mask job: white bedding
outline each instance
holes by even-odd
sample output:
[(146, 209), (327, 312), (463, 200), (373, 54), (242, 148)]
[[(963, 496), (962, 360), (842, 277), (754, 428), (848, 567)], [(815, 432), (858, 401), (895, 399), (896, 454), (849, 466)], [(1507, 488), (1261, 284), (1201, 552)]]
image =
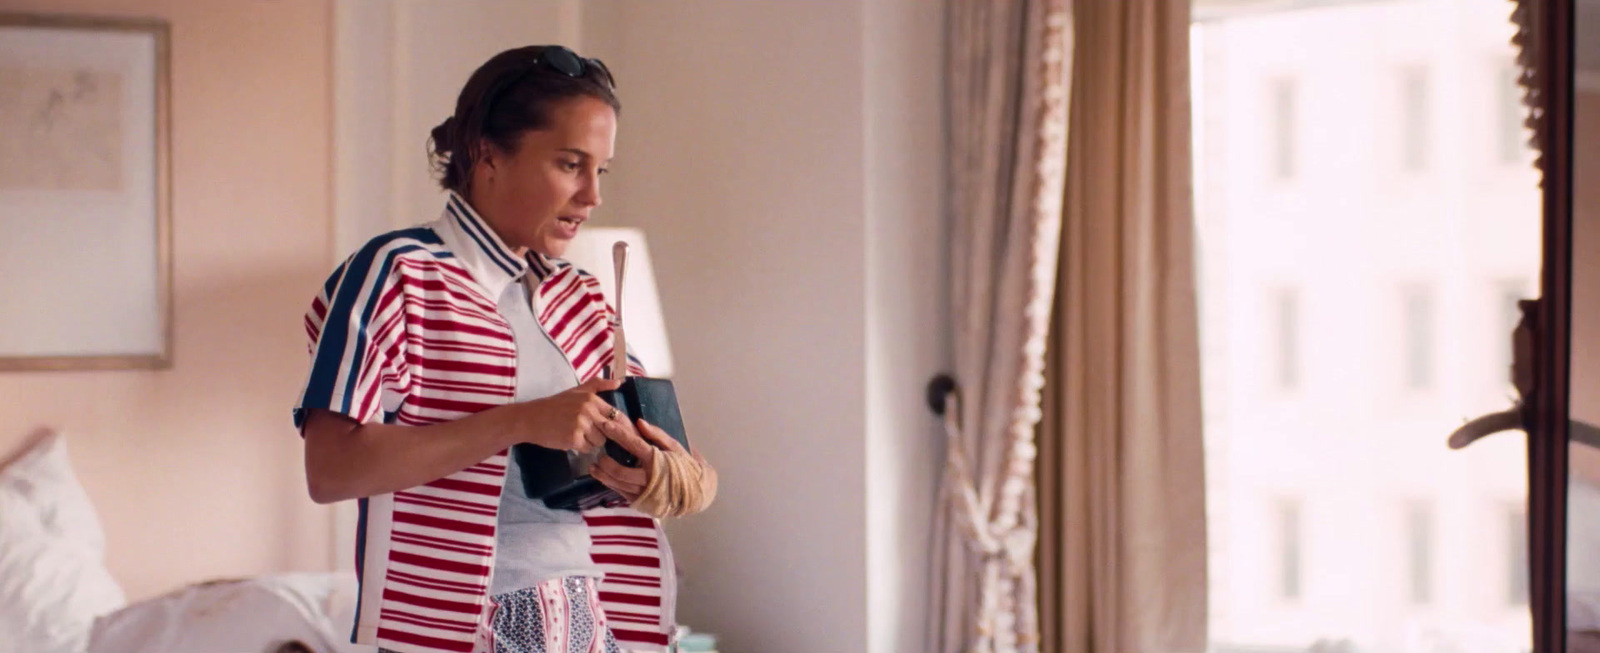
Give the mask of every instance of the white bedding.
[(95, 620), (86, 653), (270, 653), (289, 640), (301, 642), (316, 653), (371, 653), (375, 648), (348, 643), (354, 615), (355, 581), (351, 574), (296, 573), (193, 585), (127, 607)]
[(122, 591), (105, 566), (105, 540), (98, 517), (72, 471), (62, 436), (43, 432), (30, 439), (29, 448), (0, 470), (0, 653), (276, 653), (284, 642), (297, 641), (314, 653), (371, 653), (375, 648), (348, 644), (355, 606), (355, 580), (351, 573), (296, 573), (190, 585), (161, 596), (127, 605)]

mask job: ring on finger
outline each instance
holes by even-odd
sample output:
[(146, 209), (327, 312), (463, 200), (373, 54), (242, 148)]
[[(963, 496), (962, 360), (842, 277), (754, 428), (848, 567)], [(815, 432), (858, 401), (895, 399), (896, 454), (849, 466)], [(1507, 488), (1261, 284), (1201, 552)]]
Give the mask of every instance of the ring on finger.
[(618, 411), (614, 406), (609, 408), (607, 415), (607, 420), (615, 420), (618, 414)]

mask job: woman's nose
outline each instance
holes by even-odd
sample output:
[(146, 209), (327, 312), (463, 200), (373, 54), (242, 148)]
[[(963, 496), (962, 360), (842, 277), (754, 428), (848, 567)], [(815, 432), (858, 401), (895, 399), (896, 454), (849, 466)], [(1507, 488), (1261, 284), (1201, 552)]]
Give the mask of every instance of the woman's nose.
[(593, 207), (598, 207), (602, 202), (599, 186), (599, 179), (596, 175), (580, 190), (576, 198), (578, 202), (586, 206)]

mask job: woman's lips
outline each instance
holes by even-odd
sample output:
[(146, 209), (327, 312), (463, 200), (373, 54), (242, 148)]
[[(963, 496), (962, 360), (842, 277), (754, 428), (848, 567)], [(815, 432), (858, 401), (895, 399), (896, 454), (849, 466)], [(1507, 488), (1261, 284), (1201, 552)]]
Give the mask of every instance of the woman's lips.
[(562, 217), (557, 220), (557, 228), (562, 237), (569, 239), (575, 237), (581, 225), (584, 221), (582, 218), (568, 217)]

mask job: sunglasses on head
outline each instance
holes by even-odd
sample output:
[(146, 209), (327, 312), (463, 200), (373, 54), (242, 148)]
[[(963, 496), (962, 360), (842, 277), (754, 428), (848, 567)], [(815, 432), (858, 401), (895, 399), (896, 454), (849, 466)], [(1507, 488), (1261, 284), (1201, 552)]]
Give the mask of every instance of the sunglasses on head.
[(591, 72), (608, 87), (616, 88), (608, 68), (598, 58), (584, 58), (564, 46), (547, 46), (536, 58), (536, 64), (572, 78), (583, 78)]

